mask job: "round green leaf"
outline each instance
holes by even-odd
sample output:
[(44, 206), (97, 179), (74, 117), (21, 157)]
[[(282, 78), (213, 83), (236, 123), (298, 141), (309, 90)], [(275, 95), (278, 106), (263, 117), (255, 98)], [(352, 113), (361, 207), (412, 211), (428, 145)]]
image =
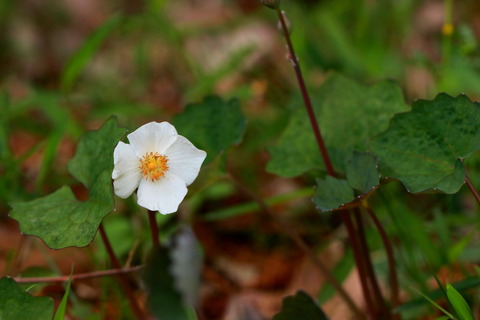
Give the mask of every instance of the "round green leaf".
[(325, 212), (331, 211), (343, 206), (353, 201), (355, 198), (354, 190), (351, 187), (346, 180), (334, 178), (330, 176), (326, 176), (325, 179), (317, 179), (317, 187), (313, 198), (312, 199), (318, 209)]
[(13, 279), (5, 277), (0, 279), (0, 319), (44, 320), (52, 320), (54, 309), (54, 304), (52, 299), (48, 297), (34, 297), (20, 289)]
[(126, 130), (118, 127), (115, 119), (111, 118), (97, 131), (87, 133), (79, 143), (75, 157), (69, 162), (69, 168), (72, 174), (89, 189), (89, 197), (87, 201), (77, 201), (71, 190), (65, 186), (53, 193), (44, 197), (30, 201), (13, 203), (10, 216), (20, 222), (20, 230), (24, 233), (40, 237), (50, 248), (59, 249), (71, 246), (83, 247), (89, 244), (93, 239), (104, 216), (113, 210), (114, 205), (113, 192), (111, 180), (111, 173), (113, 169), (113, 151), (118, 142), (124, 135)]
[[(313, 106), (326, 145), (333, 164), (339, 172), (343, 172), (345, 161), (353, 150), (365, 151), (370, 138), (387, 129), (390, 118), (396, 113), (408, 110), (404, 102), (401, 90), (395, 83), (388, 81), (381, 82), (372, 86), (366, 86), (360, 85), (352, 80), (337, 74), (332, 74), (312, 97)], [(307, 114), (303, 107), (299, 107), (294, 113), (286, 129), (280, 138), (277, 145), (269, 149), (271, 159), (267, 166), (268, 171), (286, 177), (291, 177), (299, 175), (313, 169), (325, 169), (313, 134)]]
[(207, 152), (207, 157), (204, 163), (209, 163), (220, 153), (232, 145), (241, 142), (245, 130), (246, 120), (241, 111), (239, 101), (236, 99), (225, 101), (215, 96), (205, 97), (203, 102), (199, 103), (189, 104), (182, 113), (173, 118), (173, 122), (179, 133), (187, 138), (197, 147)]
[(464, 183), (465, 173), (462, 160), (469, 157), (480, 149), (480, 111), (479, 104), (470, 101), (466, 96), (462, 95), (455, 98), (443, 93), (431, 101), (419, 100), (414, 103), (410, 112), (399, 114), (392, 119), (389, 129), (380, 135), (372, 141), (371, 147), (375, 155), (379, 160), (382, 176), (400, 180), (405, 186), (409, 192), (420, 192), (432, 189), (437, 190), (450, 194), (456, 193)]
[(346, 179), (339, 179), (327, 176), (323, 179), (317, 179), (317, 187), (314, 196), (312, 200), (320, 211), (326, 212), (334, 210), (351, 208), (359, 205), (363, 199), (371, 195), (379, 184), (379, 175), (377, 167), (377, 161), (372, 155), (365, 153), (360, 153), (355, 151), (348, 158), (345, 165), (346, 173)]

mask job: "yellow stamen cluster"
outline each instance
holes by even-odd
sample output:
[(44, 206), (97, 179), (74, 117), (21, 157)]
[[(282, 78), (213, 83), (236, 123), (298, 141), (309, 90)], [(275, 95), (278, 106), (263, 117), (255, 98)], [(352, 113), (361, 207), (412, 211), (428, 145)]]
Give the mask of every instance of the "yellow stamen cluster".
[(156, 181), (163, 177), (168, 169), (168, 159), (166, 156), (151, 152), (143, 156), (144, 157), (140, 160), (140, 164), (139, 168), (145, 179), (151, 179), (151, 181)]

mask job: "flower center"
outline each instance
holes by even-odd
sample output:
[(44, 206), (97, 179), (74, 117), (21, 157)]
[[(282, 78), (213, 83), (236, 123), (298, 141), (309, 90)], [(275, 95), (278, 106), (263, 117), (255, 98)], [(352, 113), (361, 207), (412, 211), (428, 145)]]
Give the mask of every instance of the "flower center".
[(144, 155), (140, 162), (140, 166), (139, 168), (145, 179), (151, 179), (151, 181), (156, 181), (163, 177), (168, 169), (168, 159), (166, 156), (151, 152)]

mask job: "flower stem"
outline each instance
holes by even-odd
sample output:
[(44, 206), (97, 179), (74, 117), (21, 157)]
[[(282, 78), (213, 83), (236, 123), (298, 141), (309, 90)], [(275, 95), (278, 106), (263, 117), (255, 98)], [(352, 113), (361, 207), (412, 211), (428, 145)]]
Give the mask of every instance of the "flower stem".
[(476, 189), (468, 176), (469, 175), (465, 175), (465, 181), (468, 187), (478, 204), (480, 205), (480, 195), (478, 191)]
[[(117, 278), (122, 288), (128, 299), (131, 309), (134, 314), (136, 319), (139, 320), (146, 319), (142, 311), (138, 305), (128, 282), (128, 280), (125, 276), (125, 274), (120, 273), (117, 274)], [(114, 252), (111, 244), (102, 223), (99, 225), (99, 230), (106, 249), (112, 265), (117, 269), (121, 269), (120, 263)]]
[(387, 234), (385, 230), (373, 210), (366, 204), (363, 208), (365, 209), (374, 223), (381, 237), (387, 254), (387, 258), (389, 267), (389, 274), (391, 293), (391, 302), (394, 309), (399, 303), (399, 291), (398, 278), (396, 270), (394, 256), (394, 252), (393, 247)]
[(14, 281), (18, 283), (48, 283), (67, 282), (70, 278), (74, 281), (79, 280), (89, 279), (107, 276), (136, 272), (142, 269), (144, 265), (140, 265), (132, 267), (126, 267), (118, 269), (113, 269), (83, 273), (78, 274), (57, 276), (47, 277), (25, 277), (27, 278), (20, 277), (14, 278)]
[(149, 210), (148, 213), (148, 215), (150, 227), (152, 238), (153, 247), (158, 248), (160, 247), (159, 232), (158, 225), (156, 219), (156, 212)]
[(279, 20), (281, 24), (286, 43), (289, 51), (290, 60), (293, 66), (301, 93), (316, 140), (319, 149), (325, 165), (327, 173), (331, 176), (335, 177), (336, 175), (325, 145), (314, 111), (309, 94), (308, 93), (298, 59), (295, 53), (293, 45), (291, 41), (287, 25), (285, 20), (284, 13), (280, 9), (276, 9)]

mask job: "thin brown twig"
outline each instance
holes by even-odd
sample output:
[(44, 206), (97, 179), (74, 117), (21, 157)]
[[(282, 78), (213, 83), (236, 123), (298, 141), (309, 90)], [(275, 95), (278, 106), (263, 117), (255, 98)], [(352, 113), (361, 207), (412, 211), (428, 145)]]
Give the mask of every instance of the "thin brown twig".
[[(128, 282), (128, 280), (125, 276), (125, 274), (120, 273), (116, 275), (119, 282), (123, 290), (127, 297), (132, 311), (136, 319), (139, 320), (146, 319), (142, 311), (138, 305), (136, 300), (133, 294), (133, 292)], [(99, 227), (99, 231), (101, 235), (102, 240), (104, 244), (111, 262), (115, 269), (121, 269), (120, 263), (113, 250), (113, 248), (110, 242), (102, 223), (101, 223)]]
[(57, 276), (47, 277), (26, 277), (28, 278), (20, 277), (14, 277), (13, 280), (18, 283), (48, 283), (67, 282), (71, 277), (72, 281), (83, 280), (101, 277), (110, 276), (121, 274), (125, 274), (140, 271), (143, 267), (143, 265), (137, 265), (139, 266), (121, 268), (119, 269), (112, 269), (99, 271), (95, 271), (86, 273), (74, 274), (72, 276), (68, 275)]

